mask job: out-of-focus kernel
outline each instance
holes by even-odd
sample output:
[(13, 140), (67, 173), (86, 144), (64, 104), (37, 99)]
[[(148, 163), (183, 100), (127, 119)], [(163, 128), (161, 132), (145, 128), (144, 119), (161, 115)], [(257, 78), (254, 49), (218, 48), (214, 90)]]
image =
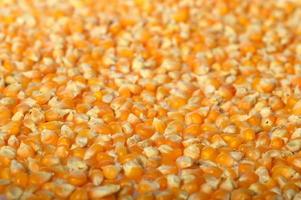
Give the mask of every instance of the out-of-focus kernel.
[(170, 174), (168, 175), (167, 176), (167, 183), (169, 188), (179, 188), (181, 183), (181, 181), (179, 177), (176, 175)]

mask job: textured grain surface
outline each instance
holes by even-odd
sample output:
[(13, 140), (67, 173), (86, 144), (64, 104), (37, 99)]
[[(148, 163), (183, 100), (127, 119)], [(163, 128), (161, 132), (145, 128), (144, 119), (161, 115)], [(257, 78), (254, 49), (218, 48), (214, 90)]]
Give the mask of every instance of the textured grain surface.
[(300, 1), (253, 0), (47, 0), (0, 0), (0, 193), (8, 199), (24, 199), (37, 200), (60, 199), (83, 200), (87, 199), (158, 200), (186, 199), (191, 200), (208, 199), (257, 200), (300, 200), (301, 176), (301, 8)]

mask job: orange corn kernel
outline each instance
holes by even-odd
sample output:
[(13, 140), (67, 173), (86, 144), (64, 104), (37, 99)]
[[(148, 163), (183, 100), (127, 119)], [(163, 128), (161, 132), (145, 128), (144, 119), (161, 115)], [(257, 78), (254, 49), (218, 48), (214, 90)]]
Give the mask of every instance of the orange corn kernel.
[(129, 178), (129, 179), (133, 179), (138, 180), (143, 175), (144, 171), (142, 167), (138, 164), (136, 162), (130, 161), (126, 163), (125, 163), (123, 167), (125, 176)]
[(221, 152), (221, 153), (217, 155), (216, 159), (215, 159), (217, 163), (218, 163), (225, 166), (232, 166), (232, 165), (234, 162), (233, 158), (227, 153)]
[(201, 154), (201, 159), (206, 160), (211, 160), (216, 159), (214, 158), (218, 155), (217, 154), (216, 150), (210, 147), (204, 147), (206, 148), (202, 149)]
[(187, 125), (194, 124), (202, 124), (204, 119), (203, 118), (199, 113), (195, 112), (190, 112), (192, 113), (188, 113), (185, 117), (185, 122)]
[(234, 88), (232, 85), (223, 85), (219, 90), (219, 95), (220, 93), (221, 97), (227, 100), (231, 99), (235, 94), (236, 92), (235, 86)]
[(28, 174), (25, 172), (19, 172), (15, 174), (12, 177), (12, 181), (14, 184), (23, 188), (27, 187), (29, 179)]
[(247, 200), (251, 200), (252, 198), (252, 192), (250, 190), (244, 189), (239, 189), (232, 191), (231, 195), (231, 199), (236, 200), (242, 199)]
[(114, 163), (114, 159), (112, 157), (105, 153), (100, 152), (100, 154), (99, 152), (96, 156), (97, 163), (99, 166), (103, 166), (112, 164)]
[(155, 200), (155, 196), (150, 192), (149, 193), (139, 194), (137, 198), (137, 200)]
[(85, 182), (86, 184), (88, 180), (87, 179), (87, 175), (83, 173), (78, 173), (80, 174), (70, 174), (68, 178), (68, 182), (73, 185), (76, 186), (81, 186), (85, 184)]
[(169, 106), (173, 109), (178, 109), (186, 104), (186, 99), (181, 97), (175, 96), (170, 98), (169, 98), (168, 102)]
[(105, 165), (107, 166), (103, 166), (102, 169), (104, 177), (108, 179), (116, 179), (116, 178), (118, 175), (121, 169), (119, 166), (113, 165)]
[(249, 141), (254, 141), (256, 137), (255, 131), (250, 128), (247, 129), (242, 131), (242, 136), (244, 140)]
[(12, 115), (11, 110), (8, 108), (4, 106), (0, 106), (0, 111), (1, 109), (0, 116), (0, 124), (1, 126), (7, 123), (10, 119)]
[(192, 124), (188, 126), (184, 129), (184, 130), (183, 134), (185, 135), (189, 135), (198, 136), (201, 132), (201, 127), (197, 124)]
[(70, 199), (71, 200), (88, 200), (88, 194), (86, 190), (84, 189), (80, 189), (82, 188), (78, 189), (77, 189), (71, 194)]
[(182, 8), (177, 11), (176, 12), (173, 17), (176, 22), (184, 22), (188, 20), (189, 16), (189, 9), (185, 8)]
[(281, 149), (284, 145), (284, 141), (280, 138), (275, 138), (273, 139), (272, 139), (270, 144), (272, 148), (279, 149)]
[(146, 125), (142, 123), (138, 124), (135, 127), (135, 132), (143, 138), (148, 138), (152, 136), (154, 132), (152, 128), (152, 127)]

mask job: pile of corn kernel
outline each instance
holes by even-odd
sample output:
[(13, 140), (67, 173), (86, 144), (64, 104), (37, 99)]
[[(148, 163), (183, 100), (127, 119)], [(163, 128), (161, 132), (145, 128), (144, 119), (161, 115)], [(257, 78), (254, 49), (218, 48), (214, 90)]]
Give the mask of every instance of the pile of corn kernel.
[(58, 199), (81, 200), (93, 199), (112, 200), (279, 200), (301, 200), (301, 1), (293, 0), (107, 0), (0, 0), (0, 198), (16, 200), (43, 200)]

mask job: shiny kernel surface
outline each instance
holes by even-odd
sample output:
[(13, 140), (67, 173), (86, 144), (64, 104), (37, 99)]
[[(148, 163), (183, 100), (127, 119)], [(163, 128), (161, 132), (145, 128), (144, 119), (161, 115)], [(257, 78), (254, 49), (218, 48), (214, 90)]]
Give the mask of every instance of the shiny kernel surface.
[(44, 200), (60, 199), (79, 200), (99, 199), (114, 200), (200, 200), (205, 199), (248, 200), (301, 199), (301, 23), (301, 3), (297, 0), (284, 1), (277, 0), (114, 0), (0, 0), (0, 189), (1, 199)]

